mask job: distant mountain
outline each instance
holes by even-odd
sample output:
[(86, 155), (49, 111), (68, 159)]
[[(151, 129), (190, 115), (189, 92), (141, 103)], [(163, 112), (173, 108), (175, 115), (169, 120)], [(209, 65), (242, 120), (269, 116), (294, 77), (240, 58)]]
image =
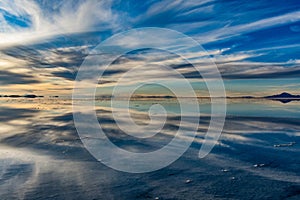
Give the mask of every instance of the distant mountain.
[(157, 98), (168, 99), (177, 98), (175, 96), (165, 95), (134, 95), (133, 98), (150, 98), (148, 99)]
[(28, 94), (26, 95), (0, 95), (0, 97), (5, 97), (8, 98), (6, 97), (11, 98), (41, 98), (45, 96), (39, 96), (32, 94)]
[(38, 96), (33, 94), (30, 94), (22, 96), (25, 98), (33, 98), (44, 97), (42, 96)]
[(293, 95), (289, 93), (285, 92), (283, 92), (283, 93), (275, 95), (270, 96), (266, 96), (263, 98), (276, 99), (296, 99), (300, 98), (300, 95)]

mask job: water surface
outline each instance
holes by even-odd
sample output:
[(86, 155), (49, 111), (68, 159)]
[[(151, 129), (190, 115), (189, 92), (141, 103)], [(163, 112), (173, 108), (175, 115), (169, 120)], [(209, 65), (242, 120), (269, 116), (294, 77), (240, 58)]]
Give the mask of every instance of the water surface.
[[(65, 99), (7, 99), (1, 98), (0, 104), (0, 199), (114, 199), (165, 199), (300, 199), (300, 102), (283, 103), (269, 100), (229, 100), (226, 121), (220, 140), (211, 153), (203, 159), (198, 159), (198, 153), (204, 138), (210, 118), (210, 103), (206, 100), (200, 100), (201, 116), (197, 135), (188, 151), (179, 159), (169, 166), (154, 172), (142, 174), (132, 174), (116, 171), (107, 167), (97, 160), (84, 148), (73, 124), (72, 101)], [(167, 122), (160, 133), (151, 138), (145, 139), (137, 139), (122, 132), (114, 122), (112, 115), (109, 101), (96, 101), (98, 120), (110, 140), (120, 147), (133, 152), (147, 152), (156, 150), (167, 144), (174, 137), (180, 121), (180, 106), (174, 100), (144, 100), (131, 102), (130, 107), (131, 115), (137, 124), (143, 125), (149, 123), (148, 109), (154, 104), (160, 104), (164, 106), (168, 114)], [(187, 137), (183, 140), (193, 139)]]

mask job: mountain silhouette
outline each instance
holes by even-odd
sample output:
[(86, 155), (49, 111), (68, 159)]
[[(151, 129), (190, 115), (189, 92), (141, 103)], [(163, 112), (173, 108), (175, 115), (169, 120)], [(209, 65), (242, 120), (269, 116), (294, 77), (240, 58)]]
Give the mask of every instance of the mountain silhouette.
[(293, 101), (299, 101), (300, 99), (300, 95), (293, 95), (289, 93), (285, 92), (283, 92), (283, 93), (275, 95), (269, 96), (265, 96), (264, 98), (270, 99), (276, 101), (280, 101), (280, 102), (285, 104)]
[(270, 96), (266, 96), (265, 98), (276, 99), (276, 98), (281, 99), (285, 98), (290, 99), (300, 98), (300, 95), (293, 95), (289, 93), (285, 92), (283, 92), (283, 93), (275, 95)]

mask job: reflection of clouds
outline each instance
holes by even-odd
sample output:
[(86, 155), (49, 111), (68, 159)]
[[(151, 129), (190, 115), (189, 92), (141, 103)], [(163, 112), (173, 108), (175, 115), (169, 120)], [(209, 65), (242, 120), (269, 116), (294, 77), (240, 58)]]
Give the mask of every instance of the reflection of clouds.
[[(277, 188), (286, 191), (290, 184), (299, 184), (298, 166), (299, 158), (299, 120), (295, 117), (273, 117), (243, 116), (243, 111), (235, 111), (235, 115), (228, 116), (221, 139), (208, 157), (198, 160), (197, 153), (202, 142), (211, 116), (205, 113), (200, 117), (199, 129), (195, 140), (188, 152), (171, 166), (153, 173), (140, 175), (129, 175), (108, 169), (94, 159), (83, 147), (73, 126), (73, 119), (69, 100), (52, 100), (46, 101), (41, 99), (32, 101), (24, 102), (18, 100), (2, 104), (1, 115), (0, 158), (0, 175), (1, 179), (0, 190), (1, 195), (8, 198), (34, 198), (38, 196), (51, 198), (99, 198), (104, 196), (108, 198), (123, 198), (114, 193), (117, 190), (127, 197), (135, 198), (135, 195), (146, 195), (148, 190), (154, 191), (153, 196), (169, 191), (165, 196), (179, 195), (177, 186), (181, 184), (189, 193), (195, 191), (203, 196), (198, 187), (211, 188), (221, 195), (226, 188), (238, 195), (244, 194), (240, 186), (237, 190), (232, 186), (230, 178), (234, 176), (237, 183), (248, 182), (243, 188), (250, 184), (248, 192), (254, 188), (267, 188), (271, 184), (277, 184)], [(111, 111), (108, 103), (103, 101), (97, 105), (97, 114), (99, 122), (113, 143), (129, 151), (148, 152), (160, 148), (172, 139), (179, 126), (180, 117), (176, 106), (169, 100), (165, 107), (170, 114), (162, 131), (153, 137), (144, 139), (137, 139), (126, 134), (119, 130), (112, 118)], [(149, 123), (148, 108), (154, 102), (144, 101), (134, 102), (131, 112), (133, 118), (138, 124), (143, 125)], [(276, 148), (273, 144), (283, 144), (289, 142), (296, 142), (295, 146)], [(278, 107), (280, 105), (284, 116), (291, 112), (281, 104), (274, 104)], [(265, 167), (257, 168), (252, 166), (258, 163), (264, 163)], [(196, 184), (184, 184), (186, 179), (192, 179)], [(184, 121), (183, 126), (189, 130), (189, 121)], [(230, 170), (225, 173), (220, 170), (225, 168)], [(215, 185), (216, 179), (223, 184)], [(188, 140), (192, 137), (186, 137), (182, 140)], [(2, 129), (8, 125), (10, 129)], [(119, 112), (122, 118), (121, 108)], [(295, 108), (299, 105), (294, 103)], [(261, 112), (265, 109), (260, 107)], [(164, 105), (163, 101), (158, 102)], [(270, 107), (265, 107), (266, 111)], [(158, 119), (155, 123), (160, 123)]]
[(297, 147), (293, 147), (284, 149), (278, 149), (274, 148), (274, 144), (279, 144), (293, 142), (299, 143), (299, 133), (300, 127), (297, 119), (293, 119), (265, 117), (227, 117), (220, 143), (231, 149), (229, 155), (234, 154), (243, 154), (245, 159), (249, 162), (277, 162), (277, 163), (283, 171), (287, 168), (292, 171), (296, 170), (292, 166), (293, 158), (292, 154), (300, 151)]
[[(5, 199), (17, 198), (20, 199), (36, 198), (40, 196), (51, 198), (70, 198), (74, 192), (79, 197), (83, 194), (82, 198), (86, 197), (84, 193), (90, 190), (102, 190), (96, 185), (105, 185), (110, 184), (111, 174), (99, 174), (97, 179), (92, 180), (95, 171), (85, 170), (88, 168), (94, 169), (99, 169), (98, 163), (89, 162), (94, 160), (82, 146), (75, 130), (72, 125), (72, 114), (68, 113), (70, 110), (70, 104), (59, 106), (52, 104), (48, 105), (51, 109), (36, 110), (36, 106), (40, 106), (38, 100), (34, 102), (23, 102), (5, 103), (12, 107), (22, 107), (24, 104), (26, 108), (17, 108), (1, 107), (1, 116), (8, 116), (1, 118), (1, 126), (0, 147), (0, 177), (1, 181), (0, 188), (1, 197)], [(92, 198), (99, 196), (99, 193), (96, 192), (87, 194)], [(54, 107), (59, 108), (59, 110), (53, 110)], [(9, 129), (2, 129), (2, 127), (9, 127)], [(47, 107), (47, 103), (42, 106)]]
[[(0, 164), (0, 174), (1, 180), (0, 189), (1, 197), (6, 198), (31, 199), (40, 196), (44, 198), (55, 198), (66, 199), (76, 197), (97, 197), (101, 192), (103, 190), (96, 185), (110, 185), (113, 173), (107, 174), (99, 174), (92, 169), (99, 169), (98, 163), (93, 164), (88, 162), (81, 162), (71, 161), (65, 162), (65, 160), (51, 157), (51, 155), (44, 155), (34, 151), (20, 148), (0, 147), (0, 153), (1, 157)], [(93, 179), (94, 173), (97, 173), (97, 179)], [(89, 192), (94, 190), (98, 192)], [(86, 169), (90, 167), (90, 171)]]
[[(1, 142), (15, 146), (25, 146), (25, 147), (33, 142), (37, 147), (52, 143), (54, 145), (56, 145), (57, 141), (72, 140), (76, 140), (77, 136), (75, 132), (73, 135), (71, 130), (72, 126), (72, 122), (70, 118), (67, 122), (67, 114), (65, 118), (58, 120), (55, 119), (62, 115), (64, 111), (68, 110), (70, 105), (64, 105), (64, 101), (61, 101), (61, 106), (55, 106), (55, 104), (49, 105), (41, 103), (44, 100), (40, 100), (26, 102), (26, 99), (18, 103), (18, 99), (14, 104), (8, 103), (3, 104), (6, 105), (13, 106), (14, 108), (8, 107), (4, 107), (1, 111), (3, 118), (0, 118), (3, 125), (9, 127), (10, 131), (5, 132), (7, 137), (1, 138)], [(47, 110), (47, 106), (53, 109), (55, 107), (60, 109), (60, 112), (56, 113), (51, 110)], [(24, 108), (15, 108), (19, 106)], [(65, 145), (69, 144), (66, 141)]]
[[(25, 194), (28, 186), (32, 184), (36, 181), (36, 174), (37, 172), (34, 164), (28, 160), (29, 155), (24, 154), (24, 151), (19, 151), (14, 149), (6, 148), (1, 148), (0, 151), (1, 158), (0, 163), (0, 173), (1, 181), (0, 192), (2, 197), (24, 199)], [(8, 156), (6, 152), (9, 152), (9, 156)]]

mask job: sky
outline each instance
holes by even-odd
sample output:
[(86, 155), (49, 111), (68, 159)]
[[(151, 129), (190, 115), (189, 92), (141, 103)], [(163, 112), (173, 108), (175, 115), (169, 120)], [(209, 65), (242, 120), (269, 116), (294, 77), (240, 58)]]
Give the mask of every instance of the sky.
[[(71, 96), (77, 71), (86, 57), (98, 44), (116, 34), (136, 28), (151, 27), (167, 28), (181, 32), (192, 38), (202, 45), (208, 55), (216, 64), (222, 76), (228, 96), (237, 96), (246, 95), (261, 96), (286, 92), (300, 94), (300, 5), (298, 0), (275, 0), (271, 1), (263, 0), (252, 1), (238, 0), (167, 0), (159, 1), (107, 0), (103, 1), (97, 0), (31, 0), (1, 0), (0, 5), (0, 94), (33, 94), (49, 96), (56, 95)], [(110, 67), (97, 91), (100, 94), (107, 94), (114, 86), (114, 81), (130, 68), (139, 65), (148, 67), (146, 71), (157, 77), (164, 78), (168, 76), (167, 72), (163, 73), (155, 67), (151, 68), (152, 64), (166, 65), (179, 70), (191, 81), (194, 88), (200, 95), (207, 96), (205, 84), (201, 78), (190, 75), (190, 65), (179, 62), (177, 57), (169, 53), (154, 49), (150, 50), (145, 49), (131, 52), (121, 57), (116, 61)], [(202, 52), (194, 52), (189, 56), (197, 62), (203, 61)], [(150, 93), (165, 93), (157, 87), (153, 87)], [(131, 76), (130, 83), (135, 84), (141, 80)], [(130, 45), (133, 41), (129, 39), (124, 44)]]

